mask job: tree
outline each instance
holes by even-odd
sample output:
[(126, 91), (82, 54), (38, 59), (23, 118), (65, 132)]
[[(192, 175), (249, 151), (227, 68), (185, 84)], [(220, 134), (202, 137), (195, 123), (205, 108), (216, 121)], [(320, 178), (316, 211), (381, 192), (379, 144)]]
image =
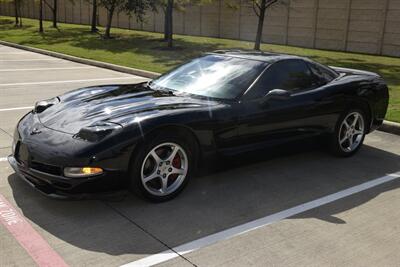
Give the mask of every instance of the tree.
[(43, 27), (43, 1), (45, 0), (39, 0), (39, 32), (42, 33), (44, 32)]
[(106, 28), (104, 38), (106, 39), (110, 39), (111, 37), (110, 33), (111, 29), (112, 21), (114, 14), (114, 13), (116, 9), (118, 10), (123, 9), (124, 5), (126, 4), (126, 0), (100, 0), (100, 5), (104, 7), (107, 11), (107, 17)]
[(124, 12), (129, 15), (133, 13), (136, 17), (138, 21), (143, 21), (144, 16), (146, 11), (150, 9), (155, 10), (155, 0), (99, 0), (99, 4), (104, 7), (107, 11), (107, 17), (106, 28), (104, 36), (105, 39), (110, 39), (111, 37), (110, 33), (112, 24), (112, 20), (116, 10), (117, 13)]
[[(167, 41), (168, 39), (169, 31), (169, 27), (168, 25), (170, 20), (169, 19), (168, 15), (171, 13), (167, 14), (167, 10), (168, 0), (160, 0), (157, 2), (157, 6), (161, 8), (164, 14), (164, 41)], [(169, 12), (171, 12), (170, 10)]]
[(57, 0), (53, 0), (53, 8), (51, 9), (53, 14), (53, 27), (56, 28), (57, 28), (57, 14), (58, 10), (57, 5)]
[(14, 4), (15, 16), (15, 26), (18, 26), (19, 24), (19, 20), (20, 16), (19, 13), (18, 0), (14, 0)]
[(53, 5), (49, 4), (50, 3), (45, 0), (40, 0), (45, 2), (44, 3), (50, 8), (50, 9), (52, 13), (52, 23), (54, 28), (57, 28), (57, 17), (58, 9), (57, 4), (58, 6), (58, 0), (53, 0)]
[(261, 40), (264, 22), (265, 17), (267, 9), (272, 6), (276, 3), (284, 0), (250, 0), (253, 6), (253, 9), (258, 18), (258, 23), (255, 42), (254, 49), (256, 50), (260, 50)]
[(181, 11), (184, 11), (186, 5), (190, 3), (197, 3), (210, 2), (213, 0), (159, 0), (157, 5), (161, 6), (164, 12), (164, 40), (167, 41), (168, 47), (173, 47), (173, 13), (174, 9)]
[(92, 13), (91, 28), (91, 32), (94, 33), (98, 32), (97, 25), (97, 0), (93, 0), (92, 3)]
[(167, 0), (167, 5), (165, 11), (165, 30), (164, 37), (166, 40), (168, 45), (167, 46), (171, 48), (173, 45), (173, 16), (174, 0)]
[(22, 0), (15, 0), (7, 1), (9, 0), (3, 1), (0, 0), (0, 2), (13, 2), (14, 9), (15, 21), (15, 26), (18, 27), (22, 27), (22, 16), (21, 7), (23, 3)]
[(98, 27), (97, 29), (98, 23), (98, 1), (96, 0), (86, 0), (92, 7), (91, 25), (91, 33), (97, 33), (98, 31)]

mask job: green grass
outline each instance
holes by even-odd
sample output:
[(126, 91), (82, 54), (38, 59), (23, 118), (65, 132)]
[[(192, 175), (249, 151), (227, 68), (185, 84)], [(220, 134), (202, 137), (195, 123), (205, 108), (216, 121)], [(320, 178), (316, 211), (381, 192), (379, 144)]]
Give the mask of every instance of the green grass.
[[(24, 19), (24, 28), (15, 28), (11, 17), (0, 17), (0, 39), (7, 41), (81, 57), (157, 72), (164, 72), (181, 63), (202, 53), (219, 49), (252, 49), (254, 43), (245, 41), (178, 35), (174, 36), (177, 49), (171, 50), (164, 49), (166, 44), (160, 41), (163, 35), (156, 33), (118, 29), (111, 29), (115, 38), (110, 40), (104, 40), (97, 34), (90, 34), (89, 26), (66, 24), (59, 23), (59, 30), (50, 27), (50, 22), (45, 22), (45, 34), (38, 34), (38, 20)], [(320, 50), (269, 44), (262, 44), (262, 50), (266, 51), (295, 54), (309, 57), (324, 64), (372, 71), (381, 74), (387, 82), (390, 88), (390, 104), (387, 116), (388, 120), (400, 122), (400, 58), (388, 57)]]

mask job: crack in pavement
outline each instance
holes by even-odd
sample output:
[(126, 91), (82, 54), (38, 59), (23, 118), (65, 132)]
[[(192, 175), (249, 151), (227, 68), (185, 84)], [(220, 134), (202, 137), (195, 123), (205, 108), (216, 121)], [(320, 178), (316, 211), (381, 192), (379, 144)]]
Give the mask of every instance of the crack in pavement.
[(0, 131), (4, 132), (5, 134), (12, 138), (14, 137), (6, 131), (1, 128), (0, 127)]
[(140, 229), (146, 234), (163, 245), (164, 246), (178, 255), (178, 257), (179, 257), (186, 261), (190, 264), (195, 267), (197, 267), (197, 265), (181, 254), (175, 250), (163, 241), (140, 225), (124, 214), (119, 210), (115, 207), (109, 203), (105, 201), (100, 201), (104, 204), (113, 210), (122, 217), (124, 218)]

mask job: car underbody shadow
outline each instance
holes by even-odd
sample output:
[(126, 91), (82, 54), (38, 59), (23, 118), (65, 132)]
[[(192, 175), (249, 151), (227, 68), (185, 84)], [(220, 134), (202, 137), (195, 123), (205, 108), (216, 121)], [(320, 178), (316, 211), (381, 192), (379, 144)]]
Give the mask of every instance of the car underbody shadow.
[(313, 151), (316, 151), (329, 153), (326, 143), (322, 137), (317, 137), (290, 142), (275, 146), (273, 146), (239, 154), (226, 156), (222, 155), (218, 155), (214, 158), (210, 160), (206, 158), (201, 161), (197, 171), (196, 176), (200, 177), (210, 175), (208, 174), (216, 173), (243, 167), (249, 165), (289, 156), (297, 155)]
[[(102, 200), (80, 201), (57, 201), (43, 197), (29, 187), (14, 174), (7, 178), (12, 189), (14, 200), (25, 216), (34, 223), (56, 237), (82, 249), (101, 252), (112, 255), (133, 254), (154, 254), (166, 249), (157, 239), (171, 247), (177, 246), (220, 231), (314, 200), (386, 175), (400, 170), (400, 155), (366, 145), (352, 158), (336, 158), (326, 153), (320, 143), (308, 140), (232, 157), (224, 157), (201, 165), (198, 175), (193, 178), (190, 184), (181, 195), (172, 201), (156, 204), (147, 202), (129, 193), (123, 201), (113, 202)], [(398, 188), (400, 184), (397, 180), (363, 192), (290, 218), (315, 218), (331, 223), (340, 224), (347, 223), (335, 215), (366, 203), (380, 194)], [(112, 244), (111, 240), (118, 240), (118, 246)]]

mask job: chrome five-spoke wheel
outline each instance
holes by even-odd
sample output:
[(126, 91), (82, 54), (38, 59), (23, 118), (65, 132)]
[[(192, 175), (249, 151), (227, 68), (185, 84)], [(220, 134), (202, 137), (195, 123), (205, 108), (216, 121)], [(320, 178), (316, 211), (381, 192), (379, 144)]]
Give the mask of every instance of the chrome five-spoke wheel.
[(338, 138), (339, 143), (340, 147), (343, 151), (348, 153), (355, 151), (359, 147), (363, 140), (365, 132), (365, 125), (363, 115), (356, 111), (348, 114), (343, 120), (340, 126)]
[(180, 145), (170, 142), (172, 143), (163, 143), (158, 145), (150, 150), (144, 159), (141, 168), (141, 181), (144, 187), (150, 194), (158, 196), (165, 196), (173, 193), (183, 184), (188, 172), (188, 158), (186, 152)]

